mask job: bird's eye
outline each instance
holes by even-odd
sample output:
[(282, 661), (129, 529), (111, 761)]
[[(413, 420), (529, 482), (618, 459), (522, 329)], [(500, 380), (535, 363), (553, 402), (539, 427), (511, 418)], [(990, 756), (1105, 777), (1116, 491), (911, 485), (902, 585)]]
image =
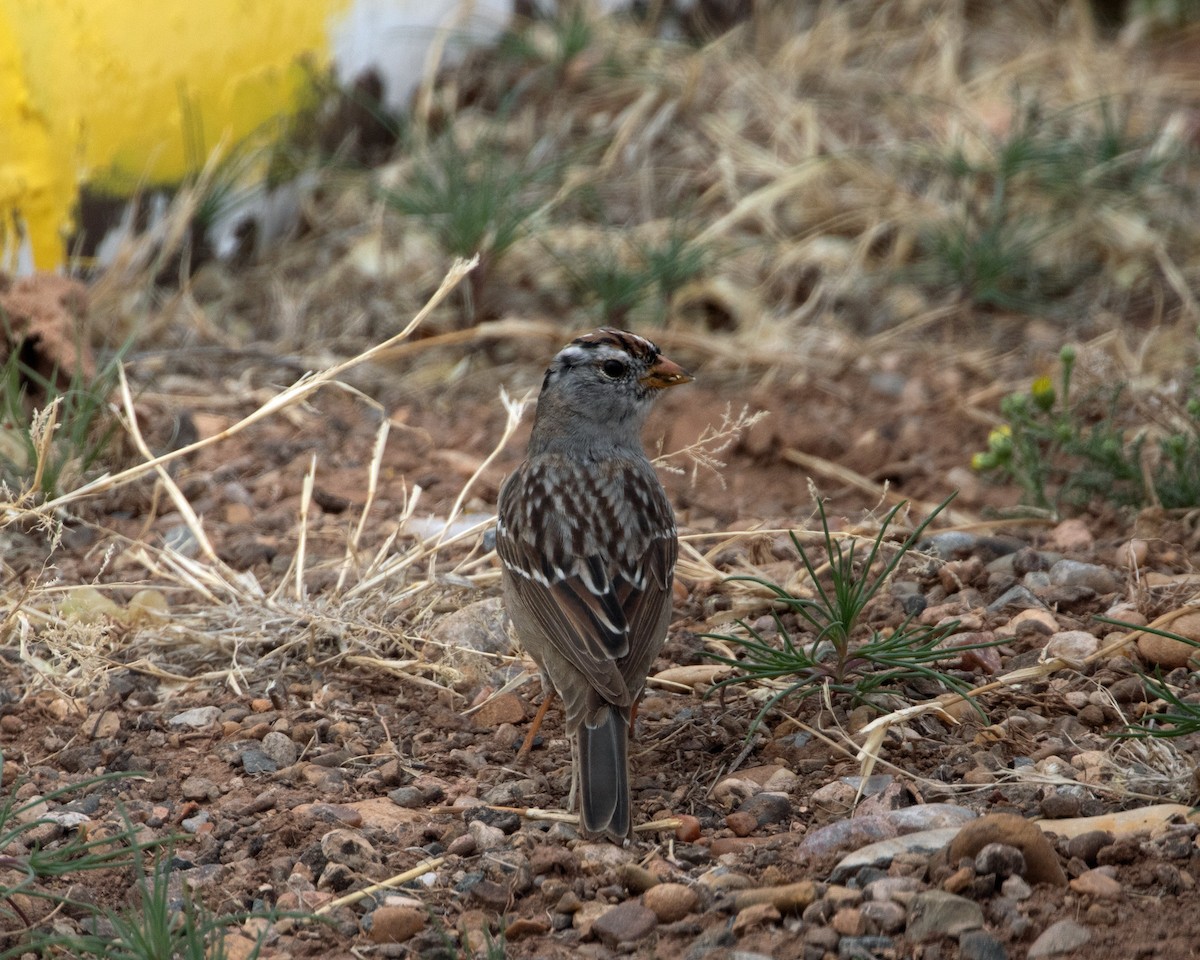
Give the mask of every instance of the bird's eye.
[(607, 359), (601, 365), (601, 369), (604, 375), (612, 379), (617, 379), (623, 376), (626, 372), (627, 368), (625, 363), (616, 359)]

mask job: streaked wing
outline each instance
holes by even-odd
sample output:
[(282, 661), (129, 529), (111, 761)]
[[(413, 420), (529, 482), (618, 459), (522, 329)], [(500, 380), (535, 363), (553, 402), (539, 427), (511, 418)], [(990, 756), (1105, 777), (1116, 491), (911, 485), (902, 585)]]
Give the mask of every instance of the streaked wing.
[[(496, 545), (513, 589), (559, 655), (579, 669), (605, 698), (619, 705), (633, 701), (624, 679), (640, 681), (657, 651), (670, 601), (670, 581), (678, 549), (673, 516), (654, 471), (646, 461), (616, 460), (593, 464), (586, 470), (550, 455), (526, 464), (502, 490)], [(560, 478), (551, 486), (547, 481), (549, 474)]]

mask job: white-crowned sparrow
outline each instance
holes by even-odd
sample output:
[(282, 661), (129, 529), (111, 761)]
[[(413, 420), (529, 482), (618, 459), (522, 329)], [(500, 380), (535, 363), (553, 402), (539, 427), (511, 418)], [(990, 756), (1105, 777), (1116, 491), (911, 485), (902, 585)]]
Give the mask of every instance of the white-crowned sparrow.
[(567, 731), (577, 738), (575, 775), (580, 788), (581, 822), (585, 835), (605, 835), (619, 842), (632, 833), (627, 743), (631, 712), (665, 636), (671, 610), (672, 578), (678, 549), (675, 519), (663, 488), (641, 445), (640, 433), (653, 399), (661, 390), (693, 379), (680, 366), (662, 356), (656, 344), (629, 332), (606, 328), (577, 338), (558, 353), (545, 375), (525, 462), (503, 485), (498, 504), (497, 540), (505, 604), (520, 639), (539, 666), (546, 695), (557, 692), (565, 706)]

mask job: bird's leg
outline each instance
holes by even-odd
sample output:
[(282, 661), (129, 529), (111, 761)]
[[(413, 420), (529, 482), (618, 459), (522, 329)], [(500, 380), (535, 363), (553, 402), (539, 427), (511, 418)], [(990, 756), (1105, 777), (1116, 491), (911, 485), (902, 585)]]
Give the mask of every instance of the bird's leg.
[(572, 760), (571, 767), (571, 782), (566, 810), (573, 813), (576, 809), (576, 796), (579, 783), (579, 754), (578, 737), (578, 733), (571, 737)]
[(544, 719), (546, 713), (555, 696), (553, 689), (549, 688), (545, 692), (543, 700), (531, 724), (529, 731), (518, 752), (516, 759), (522, 761), (531, 751), (535, 737)]

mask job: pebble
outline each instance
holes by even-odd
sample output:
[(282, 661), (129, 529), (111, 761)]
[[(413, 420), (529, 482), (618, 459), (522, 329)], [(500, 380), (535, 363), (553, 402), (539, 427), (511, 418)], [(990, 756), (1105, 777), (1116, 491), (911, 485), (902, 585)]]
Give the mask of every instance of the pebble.
[(1067, 841), (1066, 850), (1068, 856), (1078, 858), (1090, 865), (1095, 865), (1098, 851), (1114, 842), (1114, 835), (1106, 830), (1090, 830), (1072, 837)]
[(379, 907), (364, 919), (364, 923), (369, 918), (368, 938), (375, 943), (401, 943), (408, 940), (425, 927), (426, 919), (426, 911), (414, 907), (385, 905)]
[(328, 862), (340, 864), (362, 871), (380, 859), (374, 848), (366, 839), (356, 832), (345, 829), (335, 829), (325, 833), (320, 842), (321, 852)]
[(691, 815), (680, 815), (675, 818), (679, 821), (679, 826), (676, 827), (675, 834), (675, 838), (682, 843), (694, 843), (701, 835), (701, 827), (699, 819)]
[(984, 929), (967, 931), (959, 937), (959, 960), (1008, 960), (1007, 953), (1002, 943)]
[(505, 833), (502, 829), (488, 824), (478, 819), (470, 821), (468, 828), (469, 834), (474, 838), (478, 852), (485, 852), (500, 849), (506, 845)]
[(168, 725), (174, 727), (189, 727), (198, 729), (208, 727), (219, 719), (221, 712), (217, 706), (208, 706), (189, 709), (168, 719)]
[(1002, 880), (1013, 875), (1024, 875), (1026, 868), (1025, 858), (1021, 850), (1011, 845), (1000, 843), (988, 843), (975, 856), (975, 870), (980, 875), (993, 874)]
[(738, 808), (736, 813), (754, 817), (758, 826), (764, 826), (776, 823), (782, 823), (791, 819), (791, 803), (789, 798), (786, 794), (764, 791), (747, 798)]
[(916, 894), (909, 905), (906, 932), (908, 938), (917, 942), (925, 942), (947, 936), (955, 936), (966, 931), (984, 927), (983, 909), (975, 901), (939, 890), (931, 890)]
[(795, 883), (772, 887), (738, 890), (732, 897), (734, 909), (739, 910), (761, 903), (769, 903), (782, 913), (799, 913), (817, 899), (817, 887), (813, 881), (801, 881)]
[(654, 912), (641, 903), (631, 900), (608, 909), (591, 924), (591, 933), (611, 949), (620, 943), (635, 942), (642, 940), (654, 931), (658, 923), (658, 919)]
[(878, 957), (894, 955), (894, 942), (890, 937), (870, 936), (860, 937), (843, 937), (838, 946), (838, 957), (842, 960), (874, 960)]
[(1070, 920), (1062, 920), (1053, 924), (1040, 935), (1030, 947), (1027, 956), (1028, 960), (1035, 960), (1042, 957), (1049, 957), (1070, 952), (1087, 944), (1091, 938), (1091, 933), (1087, 928)]
[[(1155, 634), (1145, 633), (1138, 637), (1137, 644), (1139, 653), (1149, 664), (1171, 669), (1186, 667), (1193, 658), (1200, 660), (1200, 646)], [(1195, 641), (1200, 641), (1200, 613), (1189, 613), (1179, 617), (1168, 626), (1169, 631), (1185, 638)]]
[(775, 906), (769, 903), (758, 903), (738, 911), (732, 923), (731, 928), (734, 933), (741, 933), (753, 927), (766, 923), (772, 923), (781, 919), (781, 913)]
[(1039, 610), (1044, 608), (1042, 601), (1026, 586), (1022, 584), (1017, 584), (1005, 591), (987, 605), (986, 609), (988, 613), (995, 614), (1010, 608), (1019, 608), (1024, 612), (1028, 610)]
[(902, 930), (905, 924), (907, 912), (904, 906), (889, 899), (864, 902), (860, 909), (871, 931), (886, 934), (891, 934)]
[(727, 809), (735, 809), (739, 807), (748, 799), (762, 790), (762, 786), (750, 779), (739, 777), (728, 777), (716, 784), (712, 791), (711, 798), (717, 806)]
[(1043, 649), (1042, 659), (1047, 660), (1055, 658), (1061, 659), (1071, 667), (1078, 668), (1083, 667), (1089, 657), (1099, 649), (1100, 640), (1086, 631), (1071, 630), (1058, 632), (1052, 635)]
[(696, 909), (699, 903), (699, 896), (691, 887), (677, 883), (661, 883), (645, 891), (643, 901), (645, 907), (652, 911), (660, 923), (670, 923), (680, 920)]
[(273, 731), (266, 734), (261, 741), (261, 749), (263, 753), (281, 767), (287, 767), (296, 763), (299, 757), (299, 746), (289, 737), (284, 733)]
[(1020, 876), (1010, 876), (1001, 883), (1001, 891), (1002, 895), (1014, 901), (1023, 901), (1028, 899), (1032, 894), (1032, 888), (1024, 878)]
[(618, 879), (625, 888), (633, 894), (641, 894), (660, 884), (660, 878), (648, 869), (636, 863), (624, 863), (617, 870)]
[(511, 692), (493, 697), (482, 704), (474, 715), (474, 721), (477, 726), (486, 729), (493, 729), (504, 723), (514, 724), (523, 721), (525, 717), (525, 705), (521, 698)]
[(193, 775), (184, 779), (180, 786), (181, 795), (185, 800), (202, 801), (213, 800), (220, 796), (220, 789), (213, 781), (205, 777)]
[(1108, 567), (1074, 560), (1064, 559), (1054, 563), (1049, 572), (1050, 582), (1056, 586), (1075, 587), (1083, 587), (1093, 590), (1097, 594), (1104, 595), (1118, 592), (1121, 587), (1120, 581)]
[(1087, 871), (1069, 882), (1070, 889), (1078, 893), (1099, 899), (1118, 899), (1122, 894), (1122, 885), (1103, 868), (1099, 868)]
[(265, 753), (258, 745), (246, 747), (238, 753), (238, 758), (245, 773), (252, 775), (275, 773), (279, 768), (279, 764)]
[(1089, 552), (1094, 547), (1094, 537), (1082, 519), (1071, 518), (1061, 522), (1052, 530), (1047, 539), (1046, 547), (1051, 550), (1066, 554), (1077, 554)]

